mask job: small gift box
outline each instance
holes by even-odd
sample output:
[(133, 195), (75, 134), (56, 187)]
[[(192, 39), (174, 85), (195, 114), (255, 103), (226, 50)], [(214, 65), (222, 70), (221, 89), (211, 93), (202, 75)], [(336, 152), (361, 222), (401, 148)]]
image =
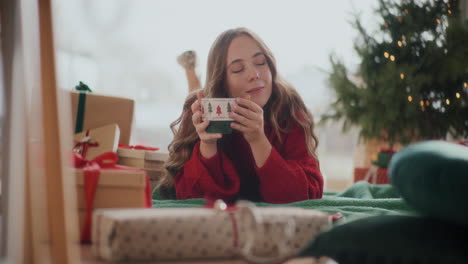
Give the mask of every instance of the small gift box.
[(116, 154), (119, 156), (118, 164), (130, 167), (140, 168), (145, 170), (150, 179), (152, 190), (157, 184), (164, 171), (164, 164), (168, 158), (168, 153), (158, 152), (158, 148), (154, 148), (142, 146), (127, 146), (120, 144)]
[(275, 262), (295, 255), (324, 229), (329, 227), (331, 223), (331, 217), (325, 213), (314, 210), (289, 207), (256, 207), (242, 204), (222, 210), (207, 208), (162, 208), (147, 210), (97, 210), (93, 216), (94, 225), (92, 231), (93, 242), (92, 251), (94, 256), (109, 261), (150, 261), (173, 260), (196, 260), (246, 258), (250, 263), (260, 262), (267, 263)]
[(112, 152), (107, 152), (91, 160), (87, 160), (83, 158), (78, 154), (74, 152), (75, 164), (74, 176), (75, 175), (78, 199), (79, 220), (81, 231), (81, 242), (90, 242), (91, 218), (91, 213), (96, 208), (147, 208), (152, 206), (150, 187), (148, 178), (144, 170), (124, 167), (116, 165), (117, 155)]
[(117, 124), (113, 124), (105, 126), (94, 129), (87, 130), (84, 132), (78, 133), (74, 135), (74, 151), (86, 158), (91, 160), (103, 153), (108, 152), (116, 152), (118, 147), (118, 143), (120, 135), (120, 130)]
[(72, 112), (72, 119), (75, 125), (75, 133), (80, 133), (86, 130), (92, 129), (115, 123), (120, 127), (120, 137), (119, 142), (123, 144), (129, 144), (130, 140), (132, 126), (133, 122), (134, 100), (125, 98), (101, 95), (90, 93), (91, 91), (88, 86), (80, 82), (80, 83), (75, 89), (79, 92), (71, 91), (70, 93)]
[(210, 125), (206, 128), (206, 132), (211, 133), (219, 133), (228, 134), (232, 132), (232, 129), (230, 125), (234, 120), (228, 116), (231, 111), (232, 113), (232, 107), (236, 105), (235, 98), (202, 98), (202, 104), (201, 108), (202, 116), (203, 120), (210, 120)]
[(354, 175), (354, 180), (355, 182), (363, 180), (373, 184), (390, 184), (388, 173), (388, 169), (387, 168), (389, 164), (391, 159), (395, 152), (393, 149), (381, 149), (378, 154), (376, 160), (372, 161), (372, 165), (368, 168), (355, 168)]
[(388, 169), (384, 168), (379, 168), (375, 166), (373, 166), (369, 168), (355, 168), (354, 171), (354, 182), (361, 181), (366, 181), (372, 184), (388, 184), (390, 183), (388, 173)]

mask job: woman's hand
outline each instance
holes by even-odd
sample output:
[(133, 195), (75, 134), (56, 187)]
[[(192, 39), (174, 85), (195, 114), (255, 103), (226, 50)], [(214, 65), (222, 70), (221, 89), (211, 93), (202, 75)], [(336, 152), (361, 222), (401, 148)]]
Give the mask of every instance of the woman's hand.
[(197, 95), (197, 100), (191, 105), (192, 115), (192, 122), (201, 141), (200, 146), (200, 150), (203, 157), (209, 158), (216, 154), (217, 150), (216, 144), (217, 140), (222, 137), (222, 133), (207, 133), (206, 130), (209, 124), (210, 120), (202, 120), (201, 105), (201, 99), (204, 97), (200, 91)]
[(245, 98), (237, 98), (236, 101), (237, 105), (233, 106), (233, 110), (230, 114), (230, 117), (237, 121), (230, 124), (232, 128), (242, 132), (247, 142), (251, 145), (255, 143), (266, 139), (264, 132), (264, 124), (263, 109), (258, 105), (254, 102), (250, 100), (250, 95)]

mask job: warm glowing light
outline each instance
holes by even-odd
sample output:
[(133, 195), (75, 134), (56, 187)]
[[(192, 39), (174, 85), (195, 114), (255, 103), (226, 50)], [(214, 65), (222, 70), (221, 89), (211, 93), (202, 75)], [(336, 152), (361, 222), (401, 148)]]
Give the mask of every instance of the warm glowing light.
[(456, 95), (456, 96), (459, 100), (460, 96), (460, 93), (457, 92)]
[(464, 84), (464, 88), (468, 88), (468, 83), (465, 82)]
[(390, 58), (391, 61), (395, 61), (395, 56), (393, 55), (391, 55)]
[(408, 101), (411, 102), (412, 102), (412, 96), (408, 96)]
[(384, 52), (384, 56), (385, 58), (389, 58), (389, 53), (388, 52)]
[(402, 35), (402, 40), (405, 41), (406, 39), (405, 35)]
[(428, 99), (426, 102), (426, 106), (429, 106), (430, 105), (430, 101)]
[(407, 14), (410, 12), (408, 11), (410, 10), (406, 9), (403, 11)]
[(400, 73), (400, 78), (403, 79), (404, 79), (405, 76), (404, 73)]
[(450, 100), (448, 99), (446, 99), (446, 104), (449, 105), (450, 105)]
[(441, 20), (439, 19), (436, 20), (438, 24), (441, 24)]
[(424, 101), (422, 99), (420, 102), (421, 107), (424, 107)]
[(399, 41), (397, 42), (399, 47), (402, 47), (403, 44), (402, 41)]
[(451, 14), (453, 12), (450, 10), (448, 10), (448, 14)]
[(424, 113), (425, 109), (425, 108), (422, 104), (421, 109)]

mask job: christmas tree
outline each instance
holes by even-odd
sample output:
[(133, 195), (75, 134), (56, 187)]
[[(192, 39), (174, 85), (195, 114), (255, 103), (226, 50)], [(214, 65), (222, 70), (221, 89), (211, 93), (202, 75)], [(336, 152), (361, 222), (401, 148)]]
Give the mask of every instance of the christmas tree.
[(211, 113), (212, 113), (212, 107), (210, 102), (208, 105), (208, 112)]
[(227, 111), (228, 113), (231, 112), (231, 106), (229, 102), (227, 104)]
[(218, 104), (217, 108), (217, 112), (215, 112), (219, 115), (218, 116), (222, 114), (221, 108)]
[(430, 139), (444, 139), (449, 133), (454, 137), (468, 137), (468, 32), (460, 17), (459, 0), (437, 1), (424, 1), (404, 0), (400, 1), (380, 0), (376, 12), (383, 19), (378, 32), (369, 34), (363, 27), (358, 16), (353, 24), (360, 35), (354, 47), (361, 60), (358, 72), (353, 76), (341, 60), (334, 55), (330, 56), (332, 68), (329, 78), (330, 87), (336, 94), (336, 100), (332, 103), (330, 112), (323, 116), (323, 120), (344, 120), (343, 127), (345, 131), (354, 125), (360, 129), (360, 137), (365, 140), (376, 139), (388, 142), (392, 145), (398, 142), (404, 144), (417, 140)]

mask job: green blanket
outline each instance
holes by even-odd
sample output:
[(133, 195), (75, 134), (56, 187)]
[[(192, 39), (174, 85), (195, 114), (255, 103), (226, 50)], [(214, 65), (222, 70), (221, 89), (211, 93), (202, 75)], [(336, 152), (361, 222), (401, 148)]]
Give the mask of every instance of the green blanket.
[[(278, 204), (256, 203), (257, 206), (287, 206), (314, 209), (330, 213), (340, 213), (345, 217), (336, 223), (348, 222), (353, 219), (375, 215), (390, 214), (417, 215), (417, 213), (411, 208), (405, 202), (391, 185), (374, 185), (361, 181), (352, 185), (345, 191), (340, 193), (330, 192), (325, 192), (324, 198), (315, 200), (307, 200), (286, 204)], [(153, 200), (153, 208), (174, 207), (180, 208), (189, 207), (199, 207), (204, 205), (204, 199), (189, 199), (187, 200)]]

